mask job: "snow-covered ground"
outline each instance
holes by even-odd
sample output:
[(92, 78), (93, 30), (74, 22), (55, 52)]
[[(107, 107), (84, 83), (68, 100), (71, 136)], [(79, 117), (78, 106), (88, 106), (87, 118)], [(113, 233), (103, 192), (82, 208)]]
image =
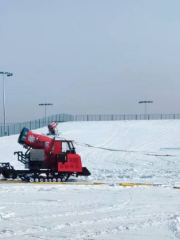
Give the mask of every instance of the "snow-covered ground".
[[(20, 239), (34, 240), (38, 239), (53, 240), (59, 239), (108, 240), (149, 240), (180, 239), (180, 190), (172, 187), (180, 185), (180, 121), (172, 120), (162, 121), (144, 121), (90, 122), (71, 122), (59, 124), (59, 131), (63, 138), (75, 140), (77, 153), (81, 155), (83, 164), (89, 169), (92, 174), (88, 179), (82, 177), (75, 181), (102, 182), (110, 183), (108, 185), (88, 186), (64, 185), (10, 184), (0, 184), (0, 239), (10, 239), (15, 240)], [(0, 144), (1, 162), (10, 162), (16, 168), (23, 168), (22, 164), (18, 162), (13, 154), (14, 151), (23, 150), (17, 142), (18, 135), (0, 138)], [(121, 187), (116, 184), (121, 182), (158, 183), (163, 185), (154, 187), (145, 186), (129, 187)], [(42, 133), (47, 133), (47, 127), (35, 131)], [(89, 144), (95, 147), (89, 147), (84, 144)], [(96, 147), (107, 149), (100, 149)]]

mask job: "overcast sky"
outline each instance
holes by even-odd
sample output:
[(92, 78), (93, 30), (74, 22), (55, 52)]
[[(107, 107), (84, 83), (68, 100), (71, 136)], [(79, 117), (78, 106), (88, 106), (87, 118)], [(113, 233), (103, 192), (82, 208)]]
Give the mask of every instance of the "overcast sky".
[[(13, 77), (6, 78), (6, 90), (7, 122), (21, 122), (44, 117), (44, 108), (38, 106), (39, 103), (48, 102), (53, 103), (53, 106), (48, 108), (48, 115), (61, 113), (80, 114), (137, 114), (144, 113), (144, 106), (137, 103), (141, 100), (151, 100), (155, 102), (148, 106), (148, 113), (180, 113), (180, 13), (180, 0), (56, 0), (0, 0), (0, 71), (6, 71), (13, 72)], [(0, 75), (0, 122), (3, 122), (3, 114), (2, 75)]]

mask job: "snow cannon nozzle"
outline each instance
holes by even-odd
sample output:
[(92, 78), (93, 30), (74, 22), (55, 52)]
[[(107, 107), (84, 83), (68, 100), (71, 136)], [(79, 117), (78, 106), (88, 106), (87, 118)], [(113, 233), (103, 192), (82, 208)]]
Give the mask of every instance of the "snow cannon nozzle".
[(21, 132), (18, 139), (18, 143), (21, 144), (25, 144), (25, 142), (27, 135), (29, 131), (30, 130), (24, 127)]
[(38, 133), (35, 133), (28, 129), (24, 127), (21, 132), (18, 141), (18, 143), (23, 145), (25, 148), (28, 147), (35, 149), (45, 149), (45, 153), (48, 154), (50, 153), (54, 143), (55, 139), (52, 138)]
[(54, 135), (58, 135), (58, 131), (57, 127), (58, 123), (56, 122), (54, 122), (48, 125), (49, 133), (50, 134)]

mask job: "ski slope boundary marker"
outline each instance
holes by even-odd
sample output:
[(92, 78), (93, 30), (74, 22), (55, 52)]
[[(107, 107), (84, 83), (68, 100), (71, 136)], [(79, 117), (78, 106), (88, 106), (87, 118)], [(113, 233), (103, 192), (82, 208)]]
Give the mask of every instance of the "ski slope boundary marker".
[(0, 183), (21, 183), (36, 184), (53, 185), (51, 184), (58, 185), (111, 185), (113, 184), (117, 186), (124, 186), (122, 187), (131, 186), (160, 186), (163, 184), (156, 184), (140, 183), (111, 183), (95, 182), (90, 183), (92, 182), (28, 182), (17, 180), (0, 180)]
[[(6, 183), (5, 184), (11, 183), (11, 184), (15, 183), (19, 183), (23, 184), (23, 183), (27, 184), (46, 185), (71, 185), (73, 186), (78, 185), (84, 186), (88, 185), (90, 186), (97, 185), (110, 185), (108, 186), (112, 185), (126, 187), (143, 186), (154, 186), (152, 187), (159, 186), (163, 186), (163, 184), (158, 184), (140, 183), (110, 183), (96, 182), (90, 183), (92, 182), (28, 182), (17, 180), (0, 180), (0, 184)], [(179, 186), (175, 186), (172, 188), (176, 189), (180, 189), (180, 187)]]

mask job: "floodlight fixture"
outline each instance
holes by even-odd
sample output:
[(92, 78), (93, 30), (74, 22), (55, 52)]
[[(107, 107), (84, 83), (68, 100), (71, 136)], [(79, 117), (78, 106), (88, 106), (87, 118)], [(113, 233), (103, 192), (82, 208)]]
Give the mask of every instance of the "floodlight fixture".
[(139, 101), (139, 104), (144, 103), (145, 105), (145, 117), (147, 113), (147, 104), (149, 103), (153, 103), (153, 101)]

